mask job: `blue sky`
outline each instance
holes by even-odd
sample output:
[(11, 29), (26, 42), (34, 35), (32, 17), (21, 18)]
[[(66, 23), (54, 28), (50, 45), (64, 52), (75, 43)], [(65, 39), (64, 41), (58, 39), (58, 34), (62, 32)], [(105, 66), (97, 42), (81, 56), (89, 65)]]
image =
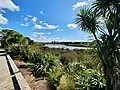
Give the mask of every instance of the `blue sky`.
[(80, 41), (89, 40), (88, 35), (81, 31), (77, 29), (76, 25), (74, 23), (75, 17), (80, 8), (85, 7), (89, 7), (92, 1), (90, 0), (0, 0), (0, 28), (2, 29), (6, 28), (13, 29), (21, 33), (26, 36), (27, 36), (36, 41), (42, 42), (45, 41)]

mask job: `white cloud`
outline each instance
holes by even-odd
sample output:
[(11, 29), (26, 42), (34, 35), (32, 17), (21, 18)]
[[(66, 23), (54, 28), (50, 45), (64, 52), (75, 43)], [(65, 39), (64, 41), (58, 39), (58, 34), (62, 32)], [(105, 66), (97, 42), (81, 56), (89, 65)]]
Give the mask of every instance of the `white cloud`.
[(29, 19), (30, 18), (26, 17), (25, 16), (24, 21), (29, 21)]
[[(32, 37), (31, 38), (36, 41), (39, 42), (50, 42), (54, 41), (65, 42), (85, 42), (87, 40), (71, 40), (67, 38), (66, 37), (62, 38), (58, 36), (59, 37), (51, 37), (47, 34), (49, 33), (37, 32), (33, 32)], [(48, 36), (47, 37), (47, 35), (48, 35)]]
[(33, 32), (33, 34), (40, 35), (44, 35), (44, 33), (42, 32)]
[(63, 29), (57, 29), (59, 30), (55, 30), (57, 31), (60, 32), (58, 31), (63, 31)]
[(3, 17), (3, 15), (1, 13), (6, 13), (4, 9), (7, 9), (11, 11), (20, 11), (20, 10), (19, 6), (15, 5), (12, 0), (0, 0), (0, 20), (0, 24), (4, 24), (3, 25), (8, 23), (8, 19), (5, 17)]
[(44, 33), (42, 32), (37, 33), (40, 35), (44, 35)]
[(44, 27), (40, 25), (34, 25), (34, 29), (38, 30), (39, 29), (44, 29)]
[(34, 17), (30, 20), (34, 23), (32, 24), (38, 23), (42, 24), (44, 22), (42, 21), (38, 18), (36, 17)]
[(22, 17), (26, 23), (30, 23), (28, 24), (34, 25), (35, 29), (44, 29), (42, 27), (43, 23), (44, 22), (37, 17), (29, 15), (24, 16), (26, 17), (22, 16)]
[(41, 36), (40, 35), (38, 39), (41, 40), (46, 40), (47, 37), (42, 35)]
[(52, 25), (48, 25), (44, 28), (49, 29), (55, 29), (59, 26)]
[[(56, 25), (52, 25), (47, 23), (43, 23), (45, 22), (39, 19), (39, 18), (34, 16), (34, 17), (30, 15), (26, 15), (28, 16), (24, 18), (24, 21), (28, 23), (29, 20), (30, 22), (29, 23), (35, 26), (32, 27), (37, 30), (44, 29), (55, 29), (59, 27)], [(61, 31), (62, 31), (62, 30), (61, 29)]]
[(43, 11), (39, 11), (41, 12), (39, 13), (43, 15), (45, 13)]
[(44, 21), (39, 21), (40, 24), (44, 23), (42, 22)]
[(46, 33), (42, 32), (33, 32), (33, 36), (37, 38), (44, 37), (48, 38), (47, 37), (49, 36), (46, 36), (52, 34), (50, 32)]
[(77, 27), (77, 25), (72, 23), (73, 24), (67, 24), (67, 27), (71, 29), (76, 29)]
[(39, 40), (46, 40), (48, 36), (47, 36), (42, 32), (33, 32), (33, 37), (38, 39)]
[(27, 27), (29, 25), (26, 23), (24, 24), (19, 24), (22, 26)]
[(48, 39), (51, 41), (56, 41), (60, 40), (60, 37), (52, 37)]
[(35, 24), (34, 27), (34, 29), (55, 29), (59, 27), (55, 25), (50, 25), (46, 23), (42, 24), (44, 25)]
[(73, 6), (73, 10), (75, 10), (80, 7), (82, 7), (88, 5), (88, 2), (84, 1), (82, 2), (78, 2), (74, 5)]
[(36, 23), (38, 19), (37, 17), (33, 17), (31, 21), (34, 23)]
[(55, 25), (50, 25), (46, 23), (44, 23), (45, 27), (45, 29), (55, 29), (59, 27)]
[[(54, 41), (65, 42), (86, 42), (87, 40), (88, 39), (84, 40), (71, 40), (65, 37), (64, 38), (58, 37), (60, 36), (54, 37), (50, 37), (46, 32), (46, 34), (42, 32), (33, 32), (32, 37), (31, 35), (31, 39), (37, 42), (50, 42)], [(47, 37), (47, 35), (48, 35), (48, 36)]]
[(32, 18), (30, 17), (34, 17), (31, 15), (27, 15), (27, 17)]
[(32, 36), (35, 37), (39, 36), (36, 34), (38, 32), (33, 32)]
[(33, 32), (32, 37), (31, 38), (36, 41), (39, 42), (44, 42), (55, 41), (59, 41), (60, 39), (60, 37), (52, 37), (48, 36), (52, 33), (48, 32), (49, 33), (38, 32)]
[(4, 15), (0, 14), (0, 24), (5, 25), (3, 24), (8, 24), (8, 19), (2, 16)]
[(13, 11), (20, 11), (20, 10), (19, 6), (15, 5), (12, 0), (0, 0), (0, 9), (7, 9)]

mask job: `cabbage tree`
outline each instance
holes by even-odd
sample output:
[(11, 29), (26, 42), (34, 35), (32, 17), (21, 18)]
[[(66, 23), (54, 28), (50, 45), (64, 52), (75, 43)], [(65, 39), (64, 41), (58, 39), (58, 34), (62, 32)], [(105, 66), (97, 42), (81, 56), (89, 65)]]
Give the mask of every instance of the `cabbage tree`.
[[(96, 46), (98, 53), (99, 57), (101, 60), (102, 66), (103, 64), (103, 69), (106, 81), (107, 90), (120, 90), (120, 54), (119, 50), (120, 30), (119, 31), (120, 27), (120, 1), (118, 0), (97, 0), (93, 2), (92, 8), (84, 9), (84, 8), (80, 10), (81, 11), (77, 13), (76, 19), (76, 23), (79, 29), (85, 32), (91, 33), (94, 37), (97, 42), (97, 48)], [(99, 32), (99, 34), (96, 33)]]

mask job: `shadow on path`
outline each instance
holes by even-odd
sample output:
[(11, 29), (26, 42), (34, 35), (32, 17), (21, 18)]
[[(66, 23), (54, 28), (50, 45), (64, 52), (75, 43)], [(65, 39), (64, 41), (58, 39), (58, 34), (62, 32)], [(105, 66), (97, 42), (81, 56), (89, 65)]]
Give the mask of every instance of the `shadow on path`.
[[(9, 61), (8, 60), (7, 56), (5, 55), (7, 62), (8, 66), (11, 76), (14, 87), (15, 90), (21, 90), (17, 80), (15, 76), (15, 73), (13, 71)], [(17, 71), (16, 73), (18, 73)]]

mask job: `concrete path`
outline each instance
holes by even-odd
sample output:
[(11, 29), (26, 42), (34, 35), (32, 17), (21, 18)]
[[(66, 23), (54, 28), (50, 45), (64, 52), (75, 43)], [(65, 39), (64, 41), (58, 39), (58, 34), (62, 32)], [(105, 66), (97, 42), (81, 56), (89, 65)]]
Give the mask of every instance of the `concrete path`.
[(0, 90), (31, 90), (31, 89), (21, 73), (17, 67), (12, 59), (8, 54), (7, 56), (4, 49), (0, 49)]
[[(12, 82), (11, 76), (9, 71), (8, 64), (7, 64), (7, 61), (5, 55), (3, 55), (4, 50), (3, 49), (0, 49), (0, 52), (2, 51), (2, 55), (0, 56), (0, 90), (14, 90), (13, 83)], [(0, 53), (1, 54), (1, 53)], [(2, 55), (3, 55), (3, 56)]]

